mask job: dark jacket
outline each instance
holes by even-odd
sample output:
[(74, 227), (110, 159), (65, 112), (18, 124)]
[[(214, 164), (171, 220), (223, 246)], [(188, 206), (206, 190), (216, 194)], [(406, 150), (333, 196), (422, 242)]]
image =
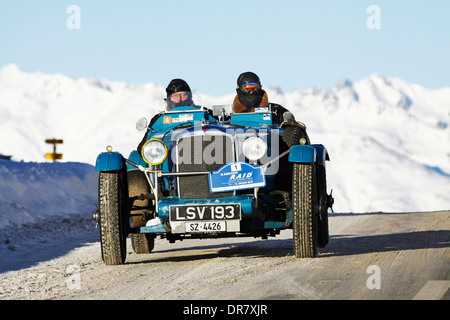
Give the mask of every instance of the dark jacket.
[(238, 113), (245, 112), (254, 112), (256, 107), (256, 108), (261, 107), (261, 108), (269, 106), (268, 105), (268, 98), (267, 93), (263, 90), (261, 90), (261, 93), (257, 95), (252, 96), (253, 98), (257, 98), (256, 103), (257, 105), (253, 107), (248, 108), (242, 103), (246, 103), (241, 99), (247, 99), (245, 98), (250, 97), (250, 95), (246, 96), (237, 94), (233, 102), (233, 104), (234, 112)]

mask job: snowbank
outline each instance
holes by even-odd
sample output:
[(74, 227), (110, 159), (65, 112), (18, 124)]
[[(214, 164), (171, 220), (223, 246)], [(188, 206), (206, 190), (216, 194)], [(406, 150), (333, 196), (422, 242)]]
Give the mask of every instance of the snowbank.
[(95, 212), (97, 200), (97, 184), (98, 176), (93, 166), (81, 163), (47, 163), (19, 162), (4, 160), (0, 160), (0, 228), (8, 226), (18, 226), (24, 224), (38, 223), (40, 220), (65, 217), (69, 219), (73, 215), (84, 214), (89, 217)]

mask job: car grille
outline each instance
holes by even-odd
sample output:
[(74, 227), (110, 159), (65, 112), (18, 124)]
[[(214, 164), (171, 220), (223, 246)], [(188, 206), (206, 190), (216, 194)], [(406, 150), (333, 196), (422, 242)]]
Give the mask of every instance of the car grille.
[[(230, 136), (219, 134), (209, 135), (193, 135), (180, 138), (177, 142), (177, 172), (195, 172), (216, 171), (226, 163), (234, 161), (234, 150), (233, 141)], [(234, 191), (211, 193), (209, 186), (208, 175), (194, 175), (190, 176), (178, 176), (178, 193), (180, 198), (185, 199), (205, 199), (212, 198), (229, 197), (234, 195)]]

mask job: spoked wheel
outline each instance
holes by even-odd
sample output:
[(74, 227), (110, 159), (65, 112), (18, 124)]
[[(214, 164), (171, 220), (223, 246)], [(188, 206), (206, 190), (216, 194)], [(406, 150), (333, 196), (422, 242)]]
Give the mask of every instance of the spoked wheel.
[(317, 192), (315, 168), (315, 164), (310, 164), (294, 163), (293, 167), (292, 188), (293, 229), (293, 245), (294, 253), (297, 258), (311, 258), (317, 256), (318, 236), (317, 198)]
[(128, 196), (125, 188), (126, 178), (124, 171), (99, 172), (99, 222), (101, 246), (102, 259), (106, 265), (119, 265), (124, 263), (126, 258), (126, 245), (127, 229), (125, 225), (127, 210), (127, 200)]

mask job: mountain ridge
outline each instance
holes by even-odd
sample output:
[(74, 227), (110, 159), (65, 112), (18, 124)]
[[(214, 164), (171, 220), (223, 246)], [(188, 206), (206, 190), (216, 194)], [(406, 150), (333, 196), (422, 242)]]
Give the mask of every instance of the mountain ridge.
[[(377, 210), (395, 211), (438, 210), (450, 207), (450, 88), (430, 89), (393, 77), (384, 77), (376, 73), (357, 81), (343, 78), (332, 89), (324, 90), (318, 87), (305, 89), (299, 87), (289, 93), (284, 93), (278, 88), (266, 88), (270, 101), (285, 106), (295, 115), (297, 120), (305, 123), (312, 142), (324, 144), (330, 153), (331, 160), (328, 164), (329, 187), (337, 197), (336, 209), (340, 211), (356, 211), (361, 212)], [(52, 151), (52, 147), (45, 143), (45, 139), (52, 138), (64, 139), (64, 144), (58, 146), (56, 151), (63, 154), (63, 161), (80, 162), (94, 164), (97, 155), (109, 145), (126, 156), (137, 146), (143, 135), (135, 129), (135, 121), (143, 116), (149, 118), (164, 108), (165, 89), (152, 83), (142, 84), (133, 84), (105, 79), (73, 79), (62, 74), (29, 73), (21, 71), (17, 65), (9, 64), (0, 68), (0, 154), (9, 155), (17, 161), (45, 162), (44, 154)], [(199, 94), (206, 106), (231, 103), (234, 98), (233, 84), (230, 84), (230, 94), (218, 97)]]

